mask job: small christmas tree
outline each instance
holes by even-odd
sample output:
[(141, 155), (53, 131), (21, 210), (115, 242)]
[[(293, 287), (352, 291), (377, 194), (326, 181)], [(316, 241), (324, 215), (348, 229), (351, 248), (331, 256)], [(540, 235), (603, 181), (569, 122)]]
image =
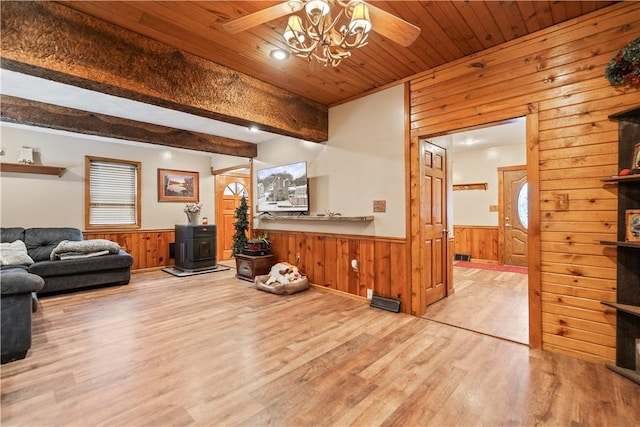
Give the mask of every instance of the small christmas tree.
[(241, 253), (248, 241), (246, 233), (249, 227), (248, 214), (248, 207), (245, 196), (242, 196), (240, 204), (235, 210), (235, 215), (236, 221), (234, 225), (235, 232), (233, 236), (232, 256), (234, 256)]

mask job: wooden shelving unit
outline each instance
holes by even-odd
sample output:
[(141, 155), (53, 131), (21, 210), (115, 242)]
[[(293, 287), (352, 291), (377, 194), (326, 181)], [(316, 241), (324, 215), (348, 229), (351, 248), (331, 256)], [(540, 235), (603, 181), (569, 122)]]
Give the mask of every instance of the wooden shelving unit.
[(613, 176), (608, 178), (604, 178), (600, 181), (607, 182), (616, 182), (614, 183), (621, 182), (640, 181), (640, 174), (633, 174), (635, 175), (617, 176)]
[(374, 217), (372, 216), (312, 216), (303, 215), (299, 216), (281, 216), (265, 215), (258, 218), (262, 220), (277, 221), (324, 221), (347, 222), (364, 222), (373, 221)]
[[(612, 183), (618, 186), (618, 216), (617, 241), (600, 241), (604, 245), (616, 246), (617, 253), (616, 302), (603, 301), (602, 304), (616, 309), (616, 364), (606, 364), (613, 371), (635, 382), (640, 384), (640, 368), (636, 362), (636, 340), (640, 338), (640, 261), (640, 242), (626, 241), (626, 211), (632, 209), (640, 209), (640, 175), (629, 175), (625, 176), (614, 176), (601, 179), (606, 183)], [(620, 169), (629, 168), (636, 150), (636, 146), (640, 141), (640, 107), (611, 116), (610, 119), (618, 121), (619, 133), (619, 154), (618, 165)]]
[(627, 247), (640, 249), (640, 243), (636, 242), (618, 241), (600, 241), (600, 244), (605, 245), (623, 247)]
[(54, 175), (60, 177), (63, 175), (67, 168), (61, 167), (48, 166), (28, 164), (10, 163), (0, 163), (0, 172), (21, 173), (31, 174)]
[(626, 304), (622, 304), (607, 302), (602, 302), (603, 305), (609, 306), (616, 309), (617, 310), (623, 311), (627, 313), (633, 314), (637, 316), (640, 316), (640, 306), (635, 306)]

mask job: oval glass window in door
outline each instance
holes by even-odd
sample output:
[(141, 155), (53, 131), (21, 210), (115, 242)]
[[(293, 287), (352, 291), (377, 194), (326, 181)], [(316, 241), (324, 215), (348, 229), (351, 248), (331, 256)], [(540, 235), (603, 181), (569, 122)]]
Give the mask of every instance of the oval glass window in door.
[(517, 205), (518, 219), (525, 229), (528, 229), (528, 184), (526, 181), (521, 187), (518, 194), (517, 201)]

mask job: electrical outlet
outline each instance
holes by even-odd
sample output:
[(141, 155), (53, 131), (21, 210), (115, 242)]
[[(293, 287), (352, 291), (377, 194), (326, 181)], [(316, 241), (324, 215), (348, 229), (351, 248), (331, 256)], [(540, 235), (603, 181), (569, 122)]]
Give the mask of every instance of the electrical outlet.
[(373, 289), (367, 289), (367, 299), (371, 300), (373, 296)]
[(300, 262), (300, 253), (296, 253), (296, 264)]

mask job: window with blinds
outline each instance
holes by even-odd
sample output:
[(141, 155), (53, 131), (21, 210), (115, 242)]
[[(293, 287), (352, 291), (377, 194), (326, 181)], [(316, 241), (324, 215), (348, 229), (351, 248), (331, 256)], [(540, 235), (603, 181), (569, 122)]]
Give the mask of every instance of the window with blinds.
[(87, 228), (123, 228), (140, 227), (140, 184), (139, 180), (140, 164), (135, 162), (87, 157), (87, 176), (86, 183), (87, 217), (86, 224)]

